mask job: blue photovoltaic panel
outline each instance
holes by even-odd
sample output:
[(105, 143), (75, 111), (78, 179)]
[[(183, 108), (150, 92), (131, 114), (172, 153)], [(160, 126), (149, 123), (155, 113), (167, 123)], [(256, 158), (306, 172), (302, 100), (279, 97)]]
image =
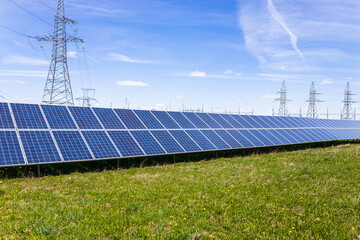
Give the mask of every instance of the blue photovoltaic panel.
[(181, 128), (170, 116), (167, 112), (161, 111), (152, 111), (152, 112), (155, 116), (162, 124), (166, 129), (181, 129)]
[(281, 144), (291, 144), (291, 141), (284, 137), (281, 133), (274, 129), (269, 129), (268, 131), (281, 142), (283, 143)]
[(126, 109), (114, 109), (117, 114), (128, 129), (146, 129), (146, 128), (132, 110)]
[(267, 146), (270, 146), (275, 144), (270, 140), (269, 139), (266, 134), (267, 133), (260, 130), (249, 130), (249, 132), (250, 132), (258, 139)]
[(129, 132), (125, 131), (109, 131), (108, 133), (118, 149), (122, 155), (122, 156), (126, 157), (135, 156), (140, 156), (144, 155), (144, 154), (141, 149), (136, 142)]
[(245, 136), (238, 131), (236, 130), (227, 130), (228, 133), (232, 136), (240, 143), (245, 147), (253, 147), (256, 145), (254, 144), (248, 140)]
[(217, 123), (221, 125), (222, 128), (235, 128), (230, 124), (223, 118), (223, 116), (222, 118), (220, 114), (213, 113), (209, 113), (210, 117), (214, 119)]
[(67, 109), (65, 106), (46, 105), (42, 105), (41, 107), (44, 113), (49, 124), (51, 129), (76, 129), (76, 126)]
[(250, 123), (245, 120), (242, 116), (238, 115), (232, 115), (233, 118), (243, 126), (245, 127), (243, 128), (254, 128)]
[(302, 139), (305, 141), (303, 142), (312, 142), (313, 140), (302, 131), (299, 129), (291, 129), (292, 132), (297, 135)]
[(200, 149), (197, 144), (182, 130), (171, 130), (170, 133), (180, 144), (185, 150), (186, 152), (190, 152), (201, 151), (201, 147)]
[(96, 158), (102, 159), (109, 158), (116, 158), (120, 157), (120, 156), (116, 149), (107, 135), (104, 131), (83, 131), (82, 133), (84, 137), (95, 157)]
[(196, 128), (181, 112), (168, 112), (171, 116), (181, 127), (185, 129), (189, 129)]
[(257, 122), (263, 126), (265, 128), (277, 128), (278, 126), (273, 122), (269, 119), (264, 117), (265, 116), (253, 116)]
[(317, 129), (311, 129), (311, 131), (315, 132), (321, 139), (323, 141), (329, 140), (329, 136), (328, 136)]
[(183, 112), (183, 113), (188, 119), (189, 120), (198, 128), (209, 128), (209, 126), (203, 121), (194, 113), (190, 112)]
[(220, 114), (225, 120), (235, 128), (244, 128), (244, 126), (242, 125), (231, 116), (232, 115), (226, 114)]
[(68, 107), (74, 118), (76, 122), (80, 129), (102, 129), (102, 127), (101, 125), (92, 111), (91, 108), (83, 107), (77, 107), (72, 106)]
[(21, 150), (17, 137), (16, 132), (14, 131), (0, 131), (0, 165), (3, 166), (17, 165), (21, 165), (25, 164), (25, 163)]
[(65, 161), (87, 160), (89, 160), (93, 158), (79, 132), (77, 131), (53, 131), (54, 136), (57, 143), (59, 147), (61, 153)]
[(261, 126), (257, 121), (256, 123), (256, 120), (251, 117), (253, 116), (245, 115), (240, 116), (245, 120), (251, 125), (255, 128), (260, 129), (265, 127)]
[(147, 155), (165, 154), (166, 153), (159, 144), (150, 133), (151, 132), (145, 131), (131, 131), (131, 133), (136, 140)]
[(215, 146), (219, 149), (229, 149), (230, 147), (227, 143), (212, 130), (201, 130), (201, 131)]
[(268, 122), (266, 122), (258, 116), (249, 116), (249, 118), (250, 118), (257, 123), (263, 128), (271, 128)]
[(151, 131), (151, 132), (153, 135), (168, 153), (180, 153), (185, 151), (181, 148), (181, 147), (167, 131), (161, 130), (157, 130), (155, 131)]
[(282, 122), (278, 120), (279, 119), (274, 117), (274, 116), (261, 116), (265, 119), (269, 122), (270, 122), (270, 126), (273, 128), (287, 128), (287, 126)]
[(93, 110), (105, 129), (125, 129), (125, 127), (112, 109), (100, 108), (93, 108)]
[(238, 130), (239, 132), (240, 133), (249, 141), (255, 146), (265, 146), (265, 144), (263, 143), (257, 138), (248, 130)]
[(193, 140), (204, 150), (214, 150), (217, 148), (198, 130), (188, 130), (186, 131)]
[(279, 119), (283, 121), (283, 122), (288, 124), (288, 128), (293, 128), (306, 127), (303, 124), (293, 120), (296, 118), (284, 117), (278, 117)]
[(277, 131), (290, 141), (291, 141), (292, 144), (300, 143), (303, 142), (302, 138), (299, 136), (295, 134), (294, 135), (290, 129), (278, 129)]
[(18, 129), (46, 129), (48, 128), (38, 105), (31, 104), (27, 104), (11, 103), (11, 107), (17, 124)]
[(21, 139), (27, 159), (29, 164), (41, 163), (60, 162), (61, 160), (55, 145), (49, 131), (21, 131), (20, 134)]
[(222, 128), (217, 122), (206, 113), (196, 113), (196, 115), (200, 117), (210, 128)]
[(215, 130), (216, 133), (230, 146), (232, 147), (230, 148), (239, 148), (243, 147), (240, 143), (225, 130)]
[(161, 124), (154, 116), (150, 111), (142, 110), (134, 110), (135, 113), (141, 120), (146, 126), (149, 129), (164, 129), (164, 128)]
[(270, 132), (267, 130), (259, 130), (260, 133), (264, 135), (264, 137), (265, 137), (271, 141), (270, 144), (271, 146), (271, 144), (278, 145), (283, 145), (284, 143), (282, 142)]
[(3, 129), (14, 129), (14, 125), (12, 120), (9, 108), (7, 103), (0, 103), (0, 128)]

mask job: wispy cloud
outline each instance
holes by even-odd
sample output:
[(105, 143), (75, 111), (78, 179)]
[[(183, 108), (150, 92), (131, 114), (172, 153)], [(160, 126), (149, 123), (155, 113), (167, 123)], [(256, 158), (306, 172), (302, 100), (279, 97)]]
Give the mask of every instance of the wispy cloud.
[(95, 14), (93, 13), (102, 14), (120, 14), (124, 13), (124, 11), (117, 9), (110, 9), (96, 6), (86, 5), (77, 4), (71, 3), (67, 3), (70, 5), (79, 9), (86, 10), (89, 14), (89, 12)]
[(329, 78), (325, 78), (327, 79), (322, 80), (320, 84), (323, 85), (328, 85), (333, 84), (333, 81)]
[(47, 72), (43, 71), (37, 71), (19, 70), (0, 70), (0, 76), (13, 77), (45, 77), (47, 76)]
[(265, 99), (276, 99), (280, 96), (279, 95), (269, 94), (265, 95), (263, 95), (262, 98)]
[(186, 99), (186, 97), (184, 96), (176, 96), (176, 99), (182, 101)]
[(204, 72), (196, 71), (194, 71), (190, 73), (189, 76), (192, 77), (199, 77), (203, 78), (207, 76), (208, 75)]
[(49, 61), (41, 59), (34, 58), (22, 56), (9, 56), (5, 58), (2, 61), (3, 64), (12, 65), (19, 65), (36, 66), (42, 66), (49, 65)]
[(120, 86), (124, 86), (139, 87), (144, 87), (148, 86), (148, 84), (144, 82), (138, 81), (132, 81), (126, 80), (128, 81), (118, 81), (117, 80), (116, 85)]
[(149, 64), (153, 64), (156, 62), (145, 60), (135, 59), (122, 54), (116, 53), (108, 53), (109, 59), (111, 60), (124, 62), (131, 63), (136, 63)]

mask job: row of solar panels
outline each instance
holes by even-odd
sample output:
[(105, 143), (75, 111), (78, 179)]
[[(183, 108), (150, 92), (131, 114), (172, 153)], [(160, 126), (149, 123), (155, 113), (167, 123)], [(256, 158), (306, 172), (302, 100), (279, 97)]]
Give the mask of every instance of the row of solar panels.
[(229, 114), (180, 112), (151, 111), (139, 110), (77, 107), (71, 106), (67, 107), (63, 106), (8, 103), (0, 103), (0, 129), (87, 129), (194, 129), (232, 129), (293, 128), (309, 128), (313, 127), (334, 128), (360, 128), (360, 121), (347, 121), (323, 119), (300, 118), (292, 117), (256, 116)]
[(223, 114), (189, 113), (97, 108), (71, 107), (43, 105), (4, 103), (0, 103), (0, 166), (7, 166), (101, 159), (106, 159), (182, 153), (259, 147), (347, 139), (355, 139), (360, 138), (359, 122), (353, 121), (321, 120), (317, 119), (256, 116), (246, 116)]

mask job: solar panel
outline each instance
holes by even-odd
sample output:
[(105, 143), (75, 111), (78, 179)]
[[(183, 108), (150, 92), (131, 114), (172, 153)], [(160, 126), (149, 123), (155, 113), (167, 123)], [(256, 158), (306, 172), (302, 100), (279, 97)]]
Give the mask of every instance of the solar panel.
[(281, 141), (271, 132), (267, 130), (259, 130), (260, 133), (264, 135), (267, 139), (269, 139), (272, 144), (277, 145), (281, 145), (285, 144)]
[(115, 109), (116, 114), (117, 114), (128, 129), (146, 129), (146, 127), (144, 125), (134, 113), (132, 110), (126, 109)]
[(193, 125), (194, 125), (198, 128), (209, 128), (209, 126), (194, 113), (190, 112), (183, 112), (183, 113), (188, 120), (190, 120)]
[(291, 144), (291, 141), (290, 141), (286, 138), (278, 131), (274, 129), (268, 129), (270, 130), (266, 130), (270, 133), (275, 137), (283, 144)]
[(15, 131), (0, 131), (0, 165), (3, 166), (20, 165), (24, 165), (25, 163), (17, 136)]
[(8, 105), (7, 103), (0, 103), (0, 128), (3, 129), (14, 129), (14, 125), (13, 122)]
[(48, 128), (41, 112), (39, 105), (29, 104), (28, 104), (11, 103), (11, 106), (17, 126), (20, 129), (46, 129)]
[(77, 107), (71, 106), (69, 107), (68, 107), (71, 113), (80, 129), (102, 129), (102, 127), (101, 125), (92, 111), (91, 108), (81, 107)]
[(254, 135), (249, 131), (251, 130), (238, 130), (238, 132), (242, 134), (247, 140), (253, 144), (253, 146), (259, 146), (257, 147), (264, 146), (266, 145), (261, 141)]
[(168, 112), (171, 117), (183, 128), (185, 129), (189, 129), (196, 128), (181, 112)]
[(93, 159), (93, 158), (85, 143), (80, 134), (80, 132), (76, 131), (53, 131), (54, 136), (57, 143), (64, 159), (66, 161), (86, 160)]
[(61, 159), (54, 142), (50, 134), (50, 132), (46, 131), (20, 131), (20, 135), (28, 163), (31, 164), (39, 163), (60, 162)]
[(231, 116), (232, 115), (226, 114), (220, 114), (222, 118), (223, 117), (232, 127), (237, 128), (244, 128), (244, 126), (242, 125)]
[(275, 144), (267, 137), (267, 133), (265, 131), (259, 130), (249, 130), (250, 134), (251, 133), (266, 146), (270, 146)]
[(125, 129), (125, 126), (123, 125), (118, 117), (112, 109), (98, 108), (93, 108), (93, 110), (105, 129)]
[(122, 156), (126, 157), (135, 156), (143, 156), (144, 154), (143, 152), (132, 136), (131, 136), (129, 132), (125, 131), (109, 131), (108, 133), (118, 149), (122, 155)]
[(149, 129), (164, 129), (164, 128), (161, 124), (154, 116), (150, 111), (140, 110), (134, 110), (135, 113), (141, 120), (146, 126)]
[(250, 128), (254, 128), (250, 123), (245, 120), (242, 116), (238, 115), (230, 115), (245, 128), (249, 129)]
[(264, 128), (264, 127), (257, 122), (256, 121), (253, 117), (252, 119), (253, 116), (245, 115), (240, 116), (252, 126), (255, 128), (259, 129)]
[(156, 131), (151, 131), (152, 134), (158, 141), (168, 153), (180, 153), (185, 151), (182, 148), (176, 141), (167, 131), (161, 130), (154, 130)]
[(49, 124), (51, 129), (76, 129), (76, 126), (69, 113), (66, 107), (64, 106), (46, 105), (42, 105), (41, 107), (44, 113)]
[(232, 147), (230, 148), (242, 148), (243, 146), (231, 135), (225, 130), (215, 130), (216, 133), (230, 146)]
[(250, 118), (256, 122), (257, 123), (263, 128), (271, 128), (270, 124), (269, 126), (269, 121), (264, 120), (258, 116), (249, 116), (249, 118)]
[(242, 134), (240, 132), (236, 130), (227, 130), (228, 133), (233, 137), (240, 143), (241, 143), (241, 145), (247, 148), (256, 146), (251, 142)]
[(152, 112), (155, 116), (162, 124), (166, 129), (181, 129), (181, 128), (171, 117), (167, 112), (161, 111), (152, 111)]
[(201, 134), (202, 132), (205, 136), (207, 138), (217, 147), (215, 148), (222, 149), (227, 149), (231, 148), (227, 143), (212, 130), (201, 130)]
[(170, 133), (185, 150), (187, 152), (192, 152), (201, 151), (201, 149), (183, 130), (169, 130)]
[(103, 131), (83, 131), (82, 133), (95, 157), (96, 158), (102, 159), (109, 158), (118, 158), (121, 156), (120, 155), (105, 132)]
[(186, 133), (188, 133), (191, 138), (204, 150), (214, 150), (217, 148), (198, 130), (187, 130)]
[(206, 113), (196, 113), (196, 115), (202, 119), (210, 128), (222, 128), (217, 122)]
[(218, 124), (220, 124), (222, 128), (235, 128), (225, 120), (220, 114), (210, 113), (209, 112), (210, 117), (215, 120)]
[(139, 144), (144, 151), (147, 155), (153, 155), (164, 154), (166, 153), (153, 136), (151, 135), (149, 131), (130, 131), (132, 135)]

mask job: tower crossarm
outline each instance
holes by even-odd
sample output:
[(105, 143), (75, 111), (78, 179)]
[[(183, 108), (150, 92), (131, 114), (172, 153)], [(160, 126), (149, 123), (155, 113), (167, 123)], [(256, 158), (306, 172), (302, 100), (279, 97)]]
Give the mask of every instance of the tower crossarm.
[[(52, 35), (44, 35), (42, 36), (30, 36), (28, 37), (33, 38), (39, 41), (45, 41), (43, 42), (47, 41), (52, 42), (58, 39), (56, 38)], [(84, 43), (84, 40), (81, 38), (74, 36), (67, 36), (66, 38), (66, 42), (79, 42)]]

